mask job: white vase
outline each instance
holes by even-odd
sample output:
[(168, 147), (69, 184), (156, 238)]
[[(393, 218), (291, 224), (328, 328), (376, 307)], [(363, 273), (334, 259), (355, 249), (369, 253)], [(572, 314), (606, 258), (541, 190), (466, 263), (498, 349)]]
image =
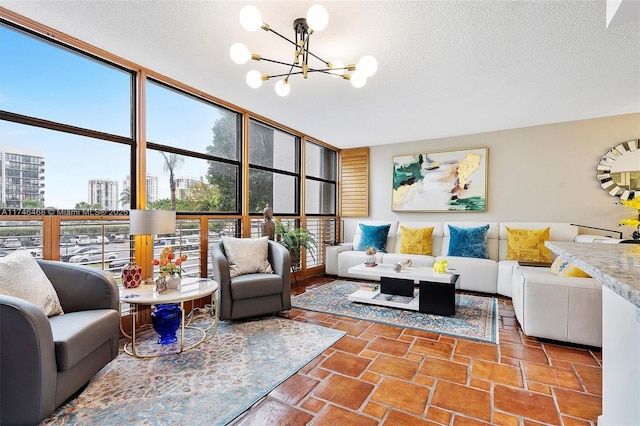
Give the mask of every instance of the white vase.
[(167, 276), (165, 279), (166, 284), (168, 289), (177, 289), (180, 287), (181, 281), (181, 277), (176, 274), (172, 274), (174, 275)]

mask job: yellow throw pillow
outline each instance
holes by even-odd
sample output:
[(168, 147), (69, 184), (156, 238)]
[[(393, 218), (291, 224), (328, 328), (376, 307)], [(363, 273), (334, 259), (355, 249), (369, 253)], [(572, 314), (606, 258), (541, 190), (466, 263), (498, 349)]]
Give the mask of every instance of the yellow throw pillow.
[(507, 233), (507, 252), (506, 259), (532, 262), (551, 263), (551, 252), (545, 247), (544, 242), (549, 240), (550, 227), (543, 229), (536, 230), (518, 229), (513, 229), (505, 226)]
[(579, 277), (590, 278), (591, 276), (580, 269), (567, 260), (559, 256), (554, 260), (554, 261), (551, 267), (551, 272), (557, 275), (572, 277)]
[(407, 254), (432, 255), (432, 234), (434, 229), (433, 227), (423, 228), (409, 228), (401, 226), (401, 232), (400, 253)]

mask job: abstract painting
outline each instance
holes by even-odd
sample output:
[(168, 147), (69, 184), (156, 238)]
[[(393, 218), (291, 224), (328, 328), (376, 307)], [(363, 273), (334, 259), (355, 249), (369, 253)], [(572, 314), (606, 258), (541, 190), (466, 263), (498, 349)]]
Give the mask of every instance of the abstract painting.
[(482, 212), (486, 211), (487, 187), (487, 171), (488, 149), (484, 148), (425, 153), (397, 156), (393, 157), (393, 177), (392, 210), (404, 212), (411, 211), (465, 211)]

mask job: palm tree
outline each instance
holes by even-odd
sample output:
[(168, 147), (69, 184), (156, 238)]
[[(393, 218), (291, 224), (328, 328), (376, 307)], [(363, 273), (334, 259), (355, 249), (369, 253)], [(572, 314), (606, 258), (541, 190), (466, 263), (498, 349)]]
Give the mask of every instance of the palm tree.
[(167, 155), (165, 152), (161, 152), (164, 158), (165, 162), (164, 167), (164, 171), (169, 173), (170, 190), (171, 198), (171, 210), (176, 210), (176, 187), (174, 171), (184, 162), (184, 158), (176, 154), (171, 153)]
[(130, 187), (125, 187), (122, 192), (121, 192), (119, 201), (121, 205), (124, 209), (128, 209), (132, 206), (130, 206), (131, 198), (131, 192)]

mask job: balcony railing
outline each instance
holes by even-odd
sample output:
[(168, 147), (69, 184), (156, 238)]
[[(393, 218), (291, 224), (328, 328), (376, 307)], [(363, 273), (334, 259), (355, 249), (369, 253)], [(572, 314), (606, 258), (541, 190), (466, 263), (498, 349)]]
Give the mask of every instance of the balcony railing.
[[(80, 264), (108, 271), (120, 284), (122, 269), (136, 258), (136, 244), (129, 234), (128, 216), (109, 216), (81, 217), (49, 215), (46, 209), (33, 209), (34, 216), (4, 216), (5, 221), (0, 221), (0, 258), (20, 248), (28, 249), (35, 258), (47, 259)], [(225, 236), (242, 237), (243, 220), (239, 217), (222, 218), (196, 215), (187, 215), (177, 217), (177, 228), (175, 234), (154, 236), (152, 256), (157, 258), (164, 247), (171, 245), (175, 253), (189, 256), (183, 265), (183, 276), (210, 276), (209, 245)], [(315, 218), (307, 220), (307, 227), (319, 242), (319, 247), (313, 255), (308, 253), (296, 270), (298, 278), (307, 276), (308, 272), (324, 264), (324, 248), (326, 244), (326, 233), (332, 233), (334, 219)], [(259, 237), (261, 232), (261, 219), (250, 219), (251, 237)], [(296, 227), (300, 222), (300, 218), (283, 218), (284, 223)], [(157, 267), (152, 270), (154, 277), (158, 275)]]

